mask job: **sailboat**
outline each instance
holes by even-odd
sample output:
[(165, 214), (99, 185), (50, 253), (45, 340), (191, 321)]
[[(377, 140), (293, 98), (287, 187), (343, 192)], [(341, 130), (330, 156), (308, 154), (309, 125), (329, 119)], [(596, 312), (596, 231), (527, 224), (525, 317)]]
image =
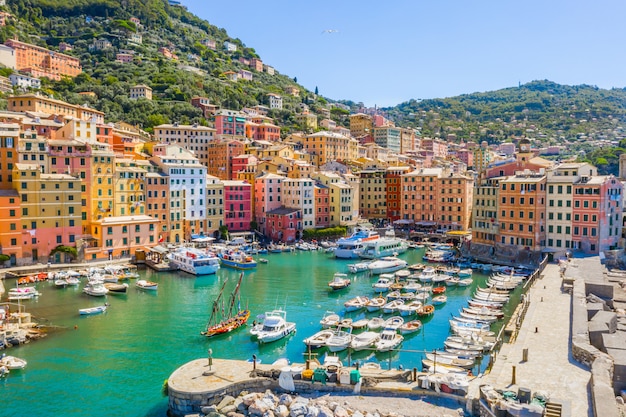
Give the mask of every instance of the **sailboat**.
[[(228, 310), (226, 311), (221, 306), (220, 301), (227, 279), (223, 284), (219, 294), (213, 303), (212, 311), (205, 330), (201, 334), (207, 337), (211, 337), (230, 332), (246, 324), (250, 314), (249, 309), (240, 309), (240, 298), (239, 291), (243, 276), (243, 271), (240, 275), (238, 283), (230, 296)], [(236, 300), (238, 304), (237, 311), (234, 310)]]

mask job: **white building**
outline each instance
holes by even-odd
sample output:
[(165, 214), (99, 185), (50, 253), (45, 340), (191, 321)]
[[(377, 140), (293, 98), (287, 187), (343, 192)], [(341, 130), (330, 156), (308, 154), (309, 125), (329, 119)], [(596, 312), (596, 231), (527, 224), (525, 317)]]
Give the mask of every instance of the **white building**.
[(283, 206), (289, 208), (293, 208), (301, 210), (302, 214), (302, 230), (307, 229), (311, 229), (315, 227), (315, 181), (309, 178), (287, 178), (282, 181), (282, 188)]
[(23, 90), (36, 89), (41, 88), (41, 83), (40, 79), (26, 75), (14, 73), (9, 76), (9, 79), (12, 85), (13, 86)]
[(8, 68), (12, 69), (16, 69), (16, 58), (14, 49), (6, 45), (0, 44), (0, 64)]
[(269, 100), (269, 108), (272, 109), (282, 109), (283, 107), (282, 97), (279, 95), (271, 93), (268, 94)]

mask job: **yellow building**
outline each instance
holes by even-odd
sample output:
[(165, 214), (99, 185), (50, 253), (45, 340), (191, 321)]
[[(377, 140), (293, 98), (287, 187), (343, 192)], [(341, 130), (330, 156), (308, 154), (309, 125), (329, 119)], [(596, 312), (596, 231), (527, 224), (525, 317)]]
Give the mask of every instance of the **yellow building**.
[(302, 137), (294, 135), (291, 140), (301, 145), (303, 149), (313, 157), (311, 163), (317, 166), (323, 165), (328, 162), (337, 161), (347, 161), (357, 159), (358, 147), (358, 142), (351, 138), (338, 134), (326, 131), (323, 131)]
[(360, 180), (360, 205), (359, 212), (361, 217), (368, 219), (386, 219), (387, 215), (386, 192), (387, 188), (385, 172), (387, 171), (383, 169), (372, 169), (359, 172)]
[(54, 115), (62, 115), (96, 123), (104, 123), (104, 113), (86, 106), (73, 105), (62, 101), (46, 97), (36, 94), (23, 94), (25, 95), (12, 96), (7, 99), (8, 110), (16, 112), (39, 112)]
[(318, 128), (317, 115), (308, 112), (304, 112), (295, 115), (294, 118), (300, 127), (305, 130), (314, 130)]
[[(22, 232), (21, 237), (22, 242), (23, 258), (30, 258), (34, 262), (47, 262), (52, 250), (60, 245), (75, 247), (78, 239), (82, 233), (81, 222), (81, 178), (66, 174), (42, 174), (39, 165), (18, 163), (13, 168), (13, 186), (20, 196), (20, 206), (16, 205), (21, 212), (21, 223), (19, 227)], [(61, 259), (59, 254), (56, 261), (66, 261), (66, 259)]]
[(88, 221), (91, 222), (105, 217), (109, 217), (113, 215), (113, 207), (115, 187), (114, 188), (115, 170), (115, 154), (109, 145), (99, 143), (94, 145), (92, 149), (91, 177), (91, 211), (88, 216)]
[(163, 143), (175, 145), (179, 146), (192, 152), (199, 162), (206, 166), (211, 166), (212, 163), (209, 150), (209, 143), (213, 142), (216, 136), (216, 129), (196, 124), (190, 125), (182, 125), (176, 123), (160, 125), (154, 127), (154, 137), (156, 141)]
[(224, 223), (224, 185), (220, 179), (211, 175), (207, 175), (206, 186), (206, 222), (207, 234), (214, 234)]
[(114, 217), (122, 216), (126, 216), (145, 213), (145, 204), (144, 185), (146, 174), (146, 170), (138, 166), (138, 161), (127, 159), (116, 159), (114, 173), (113, 183), (114, 190), (113, 192), (114, 196), (112, 212)]
[(373, 120), (371, 116), (361, 113), (359, 113), (350, 115), (350, 133), (352, 137), (357, 138), (367, 135), (371, 135), (373, 132)]
[(500, 177), (485, 179), (481, 184), (476, 185), (473, 192), (473, 196), (472, 237), (472, 243), (482, 244), (490, 246), (494, 246), (496, 242), (496, 238), (499, 232), (498, 212), (499, 192), (499, 183)]
[(354, 189), (348, 184), (337, 174), (331, 172), (319, 171), (313, 173), (311, 178), (318, 181), (322, 184), (329, 188), (329, 196), (330, 216), (329, 220), (330, 226), (348, 226), (356, 224), (358, 213), (353, 212)]

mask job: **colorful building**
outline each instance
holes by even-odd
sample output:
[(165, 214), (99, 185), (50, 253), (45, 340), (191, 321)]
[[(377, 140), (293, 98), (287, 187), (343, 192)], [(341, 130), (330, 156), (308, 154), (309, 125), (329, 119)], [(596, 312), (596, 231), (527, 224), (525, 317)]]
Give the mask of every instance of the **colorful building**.
[(330, 226), (330, 190), (327, 186), (323, 184), (316, 180), (315, 185), (315, 228), (326, 228)]
[(254, 206), (255, 210), (254, 217), (257, 224), (257, 230), (264, 234), (268, 235), (267, 220), (267, 213), (282, 207), (282, 182), (286, 178), (283, 176), (272, 173), (267, 173), (255, 178), (254, 197), (255, 202)]
[(126, 216), (106, 217), (96, 222), (92, 225), (92, 234), (95, 239), (95, 245), (85, 249), (85, 259), (110, 259), (134, 256), (137, 250), (156, 246), (158, 243), (158, 220), (146, 215), (136, 215), (134, 216)]
[(283, 242), (292, 243), (299, 239), (299, 235), (302, 228), (299, 209), (295, 208), (280, 207), (267, 213), (267, 236), (274, 242)]
[(211, 175), (207, 175), (206, 184), (206, 230), (208, 235), (218, 236), (219, 228), (224, 225), (224, 185), (220, 179)]
[(246, 131), (246, 115), (242, 112), (230, 110), (218, 110), (214, 116), (214, 122), (216, 131), (216, 135), (218, 138), (239, 139), (244, 139)]
[(215, 129), (197, 124), (189, 125), (183, 125), (175, 123), (173, 124), (167, 124), (159, 125), (154, 127), (154, 137), (156, 141), (167, 144), (176, 145), (192, 152), (195, 157), (205, 166), (210, 166), (212, 162), (209, 151), (210, 144), (215, 140), (216, 134)]
[(386, 212), (386, 217), (391, 223), (400, 219), (402, 210), (401, 207), (402, 191), (401, 176), (409, 172), (410, 168), (407, 166), (394, 166), (386, 168), (385, 176), (386, 192), (385, 196), (386, 200), (385, 204)]
[(86, 106), (73, 105), (59, 100), (53, 99), (35, 94), (30, 93), (16, 96), (10, 96), (7, 100), (8, 110), (15, 112), (38, 112), (53, 115), (70, 116), (71, 118), (103, 124), (104, 122), (104, 113)]
[(79, 59), (68, 55), (52, 51), (45, 48), (11, 39), (4, 43), (15, 50), (16, 64), (17, 70), (31, 75), (38, 78), (45, 77), (58, 81), (65, 76), (70, 77), (74, 77), (78, 75), (83, 71)]
[(387, 191), (388, 187), (386, 183), (385, 170), (379, 169), (367, 169), (359, 172), (360, 180), (360, 208), (359, 210), (360, 216), (366, 219), (387, 219)]
[(299, 219), (297, 231), (296, 235), (296, 239), (301, 238), (303, 229), (313, 229), (315, 226), (315, 198), (314, 181), (309, 178), (287, 178), (282, 181), (282, 197), (283, 206), (289, 208), (294, 208), (299, 209), (301, 214)]
[(28, 260), (23, 260), (22, 229), (22, 211), (20, 205), (20, 196), (15, 189), (0, 189), (0, 253), (10, 257), (8, 263), (13, 266)]
[(224, 204), (225, 224), (230, 232), (242, 232), (251, 230), (252, 212), (251, 194), (252, 190), (251, 184), (243, 181), (238, 181), (224, 180)]

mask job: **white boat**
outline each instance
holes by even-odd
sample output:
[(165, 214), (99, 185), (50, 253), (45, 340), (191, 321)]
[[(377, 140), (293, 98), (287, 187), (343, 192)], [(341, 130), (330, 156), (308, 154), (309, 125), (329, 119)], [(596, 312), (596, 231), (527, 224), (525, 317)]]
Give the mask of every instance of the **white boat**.
[(400, 345), (404, 339), (404, 337), (397, 333), (396, 329), (384, 329), (381, 334), (379, 340), (375, 344), (375, 349), (380, 352), (384, 352), (389, 351), (394, 349)]
[(460, 287), (465, 287), (469, 286), (473, 283), (473, 279), (471, 278), (463, 278), (458, 281), (457, 284)]
[(455, 256), (454, 253), (448, 250), (429, 250), (423, 255), (423, 259), (432, 262), (449, 262), (453, 261)]
[(370, 331), (366, 331), (357, 335), (354, 335), (350, 344), (350, 346), (354, 351), (358, 351), (370, 348), (377, 342), (380, 337), (380, 333)]
[(412, 300), (397, 307), (397, 312), (403, 317), (407, 316), (416, 315), (422, 306), (422, 302), (417, 300)]
[(404, 301), (399, 299), (395, 299), (393, 300), (392, 300), (387, 303), (382, 307), (383, 313), (390, 314), (397, 312), (399, 307), (404, 304)]
[(418, 278), (421, 282), (432, 282), (433, 278), (435, 278), (436, 273), (435, 268), (428, 266), (429, 267), (425, 267), (419, 275)]
[(362, 296), (358, 296), (354, 298), (349, 300), (344, 303), (344, 307), (345, 307), (347, 312), (354, 311), (358, 310), (365, 307), (370, 298)]
[(304, 343), (312, 349), (316, 349), (325, 346), (329, 338), (333, 335), (333, 331), (328, 329), (324, 329), (307, 338), (304, 339)]
[(408, 334), (414, 333), (420, 330), (422, 326), (422, 322), (419, 320), (411, 320), (413, 321), (406, 322), (401, 325), (398, 329), (398, 332), (403, 335)]
[(405, 280), (410, 276), (411, 272), (408, 270), (400, 270), (396, 272), (395, 273), (395, 277), (399, 280)]
[(158, 288), (158, 283), (150, 281), (144, 280), (138, 280), (136, 283), (136, 287), (139, 289), (151, 291), (156, 291)]
[(66, 278), (67, 285), (74, 286), (75, 286), (79, 285), (80, 281), (81, 280), (77, 277), (69, 276), (71, 277)]
[(99, 314), (107, 311), (108, 304), (105, 303), (104, 305), (88, 308), (79, 309), (79, 314), (82, 315), (92, 315)]
[(473, 273), (473, 272), (471, 268), (467, 268), (463, 269), (460, 269), (457, 273), (457, 274), (460, 278), (464, 278), (471, 277)]
[(387, 300), (383, 297), (375, 297), (370, 299), (369, 300), (365, 306), (368, 312), (373, 312), (378, 311), (386, 304)]
[(403, 290), (407, 292), (416, 292), (422, 288), (422, 284), (421, 284), (415, 280), (411, 279), (409, 279), (405, 285), (404, 284)]
[(438, 295), (432, 298), (432, 301), (431, 301), (433, 305), (441, 305), (446, 303), (447, 301), (447, 296), (442, 294), (443, 295)]
[(406, 241), (396, 238), (389, 238), (385, 237), (373, 241), (365, 242), (363, 248), (358, 251), (358, 257), (366, 259), (376, 259), (391, 256), (396, 256), (407, 251), (408, 247)]
[(383, 318), (379, 317), (374, 317), (368, 321), (368, 325), (367, 326), (369, 330), (377, 330), (383, 327), (385, 321)]
[(323, 317), (320, 321), (320, 323), (324, 329), (327, 329), (331, 327), (336, 327), (339, 323), (341, 319), (339, 315), (331, 311), (327, 311)]
[(358, 253), (363, 247), (365, 243), (377, 240), (380, 238), (379, 234), (374, 230), (365, 229), (354, 232), (351, 236), (338, 239), (336, 243), (337, 245), (335, 251), (334, 250), (335, 257), (345, 259), (357, 258), (359, 257)]
[(108, 293), (108, 288), (104, 287), (103, 283), (95, 282), (88, 282), (83, 289), (83, 292), (91, 296), (99, 297), (104, 296)]
[(381, 276), (372, 286), (373, 290), (377, 293), (381, 293), (389, 291), (390, 286), (392, 282), (389, 278)]
[(67, 280), (62, 278), (61, 278), (54, 280), (55, 287), (60, 288), (65, 288), (68, 284)]
[(168, 261), (180, 270), (195, 275), (205, 275), (214, 274), (220, 269), (220, 262), (217, 254), (196, 248), (190, 247), (179, 247), (176, 251), (172, 252), (167, 255)]
[(40, 294), (35, 287), (31, 287), (25, 286), (27, 287), (18, 287), (9, 289), (8, 294), (8, 301), (25, 300), (32, 299), (39, 296)]
[(348, 278), (346, 274), (338, 272), (334, 274), (333, 278), (328, 284), (329, 287), (333, 290), (338, 290), (346, 288), (351, 284), (351, 280)]
[(465, 368), (471, 368), (475, 362), (475, 358), (464, 358), (457, 355), (452, 354), (445, 352), (439, 352), (435, 351), (434, 353), (428, 352), (425, 354), (426, 358), (434, 363), (439, 363)]
[(357, 273), (362, 272), (369, 271), (368, 265), (373, 261), (365, 261), (363, 262), (359, 262), (354, 264), (350, 264), (349, 263), (348, 268), (351, 273)]
[(332, 352), (337, 352), (342, 351), (348, 348), (352, 339), (352, 333), (351, 335), (352, 328), (339, 326), (337, 329), (333, 330), (333, 334), (326, 342), (326, 347)]
[(366, 327), (367, 327), (369, 320), (366, 318), (361, 318), (361, 319), (354, 321), (353, 321), (351, 325), (354, 330), (362, 329)]
[(0, 366), (4, 366), (10, 370), (20, 370), (25, 368), (27, 364), (26, 360), (13, 356), (8, 356), (4, 353), (0, 358)]
[(398, 258), (394, 257), (384, 257), (369, 264), (368, 268), (372, 274), (381, 274), (394, 272), (404, 268), (407, 266), (407, 262)]
[(424, 371), (431, 373), (443, 373), (441, 374), (456, 373), (467, 374), (468, 370), (457, 366), (447, 364), (437, 361), (436, 363), (428, 359), (423, 359), (422, 363)]
[(386, 320), (384, 326), (385, 329), (392, 329), (396, 330), (401, 326), (404, 324), (404, 319), (400, 316), (393, 316)]
[(269, 343), (281, 339), (290, 334), (294, 333), (296, 329), (296, 324), (293, 322), (286, 322), (286, 311), (282, 310), (274, 310), (269, 312), (265, 313), (262, 323), (255, 326), (251, 329), (251, 334), (256, 337), (259, 343)]

